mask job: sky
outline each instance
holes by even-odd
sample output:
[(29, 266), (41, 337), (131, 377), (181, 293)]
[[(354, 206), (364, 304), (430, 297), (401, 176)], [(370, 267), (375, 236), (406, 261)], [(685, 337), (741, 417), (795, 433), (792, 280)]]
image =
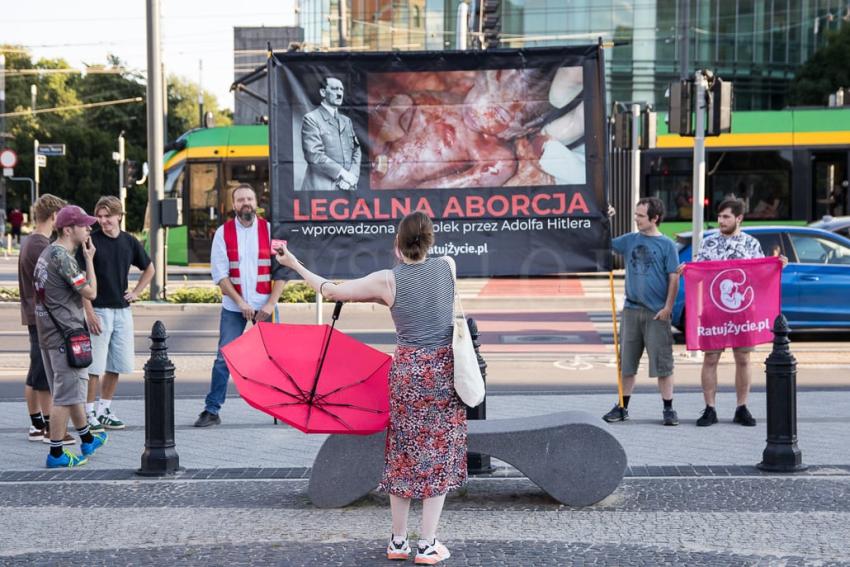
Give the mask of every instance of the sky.
[[(129, 68), (146, 70), (146, 0), (31, 0), (27, 2), (2, 2), (0, 9), (0, 43), (20, 44), (29, 48), (35, 58), (64, 58), (72, 67), (82, 68), (87, 64), (104, 64), (108, 54), (116, 54)], [(195, 82), (200, 79), (204, 89), (215, 95), (221, 107), (233, 108), (233, 95), (228, 91), (234, 77), (233, 26), (262, 26), (273, 27), (294, 25), (296, 0), (160, 0), (161, 12), (162, 55), (167, 74), (177, 74)], [(203, 62), (203, 72), (199, 73), (199, 62)]]

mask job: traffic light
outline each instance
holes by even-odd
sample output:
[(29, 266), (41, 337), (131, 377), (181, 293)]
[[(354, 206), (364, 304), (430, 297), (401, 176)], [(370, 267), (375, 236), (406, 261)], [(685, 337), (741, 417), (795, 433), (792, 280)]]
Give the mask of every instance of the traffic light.
[(140, 170), (138, 161), (128, 160), (123, 161), (123, 184), (125, 188), (130, 188), (134, 187), (139, 178)]
[(497, 48), (500, 44), (502, 9), (502, 0), (479, 0), (483, 2), (483, 20), (482, 24), (484, 39), (484, 48)]
[(707, 109), (707, 121), (706, 136), (718, 136), (722, 134), (731, 132), (732, 103), (733, 99), (733, 91), (731, 82), (725, 82), (719, 78), (715, 78), (712, 84), (709, 88), (709, 93)]
[(657, 114), (648, 107), (642, 110), (640, 116), (640, 122), (641, 126), (640, 133), (640, 150), (652, 149), (657, 146)]
[(617, 107), (620, 105), (615, 105), (613, 116), (614, 147), (623, 150), (632, 150), (632, 114)]
[(668, 129), (671, 134), (678, 134), (684, 136), (695, 136), (695, 130), (692, 117), (694, 104), (694, 85), (693, 81), (677, 81), (669, 84), (669, 100)]

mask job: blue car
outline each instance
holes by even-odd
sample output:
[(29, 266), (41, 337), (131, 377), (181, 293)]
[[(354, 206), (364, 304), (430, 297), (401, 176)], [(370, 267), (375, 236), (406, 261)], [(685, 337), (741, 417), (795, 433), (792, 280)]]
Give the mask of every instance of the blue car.
[[(781, 280), (782, 310), (792, 330), (820, 328), (850, 328), (850, 239), (828, 231), (809, 227), (785, 226), (761, 226), (757, 227), (744, 227), (743, 231), (758, 239), (766, 256), (784, 254), (790, 261), (783, 271)], [(673, 311), (672, 320), (675, 327), (684, 331), (685, 316), (684, 283), (682, 279)], [(677, 234), (677, 244), (680, 262), (691, 261), (691, 232)], [(710, 229), (705, 235), (718, 232)]]

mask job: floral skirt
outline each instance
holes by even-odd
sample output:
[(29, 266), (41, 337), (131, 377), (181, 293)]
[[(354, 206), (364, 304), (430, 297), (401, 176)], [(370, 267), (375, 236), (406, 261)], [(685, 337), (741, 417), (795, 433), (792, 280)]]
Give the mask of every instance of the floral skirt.
[(398, 497), (419, 499), (440, 496), (464, 485), (467, 478), (467, 433), (466, 408), (455, 392), (453, 381), (453, 354), (451, 346), (432, 348), (420, 348), (397, 346), (390, 375), (390, 423), (387, 436), (383, 477), (378, 489)]

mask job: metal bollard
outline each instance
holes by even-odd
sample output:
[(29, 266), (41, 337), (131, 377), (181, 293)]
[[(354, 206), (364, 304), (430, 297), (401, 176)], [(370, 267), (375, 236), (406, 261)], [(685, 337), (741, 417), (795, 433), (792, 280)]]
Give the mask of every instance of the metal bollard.
[(807, 466), (802, 463), (802, 456), (797, 444), (796, 387), (796, 360), (790, 351), (789, 329), (786, 318), (781, 314), (775, 319), (773, 349), (766, 361), (767, 434), (767, 445), (763, 452), (763, 461), (757, 465), (759, 469), (774, 472), (793, 472), (805, 470)]
[(174, 381), (175, 367), (167, 355), (167, 336), (164, 324), (160, 321), (156, 321), (152, 329), (150, 350), (152, 354), (144, 367), (145, 389), (145, 450), (141, 458), (141, 468), (135, 473), (142, 476), (158, 476), (171, 475), (181, 470), (175, 446), (174, 423)]
[[(490, 456), (478, 453), (469, 452), (467, 455), (467, 468), (470, 475), (488, 474), (496, 470), (491, 465)], [(487, 365), (480, 352), (479, 332), (475, 321), (471, 318), (467, 318), (467, 323), (481, 373), (486, 386), (486, 371)], [(467, 407), (466, 411), (467, 415), (467, 420), (482, 420), (486, 419), (486, 395), (485, 400), (478, 406), (474, 408)]]

